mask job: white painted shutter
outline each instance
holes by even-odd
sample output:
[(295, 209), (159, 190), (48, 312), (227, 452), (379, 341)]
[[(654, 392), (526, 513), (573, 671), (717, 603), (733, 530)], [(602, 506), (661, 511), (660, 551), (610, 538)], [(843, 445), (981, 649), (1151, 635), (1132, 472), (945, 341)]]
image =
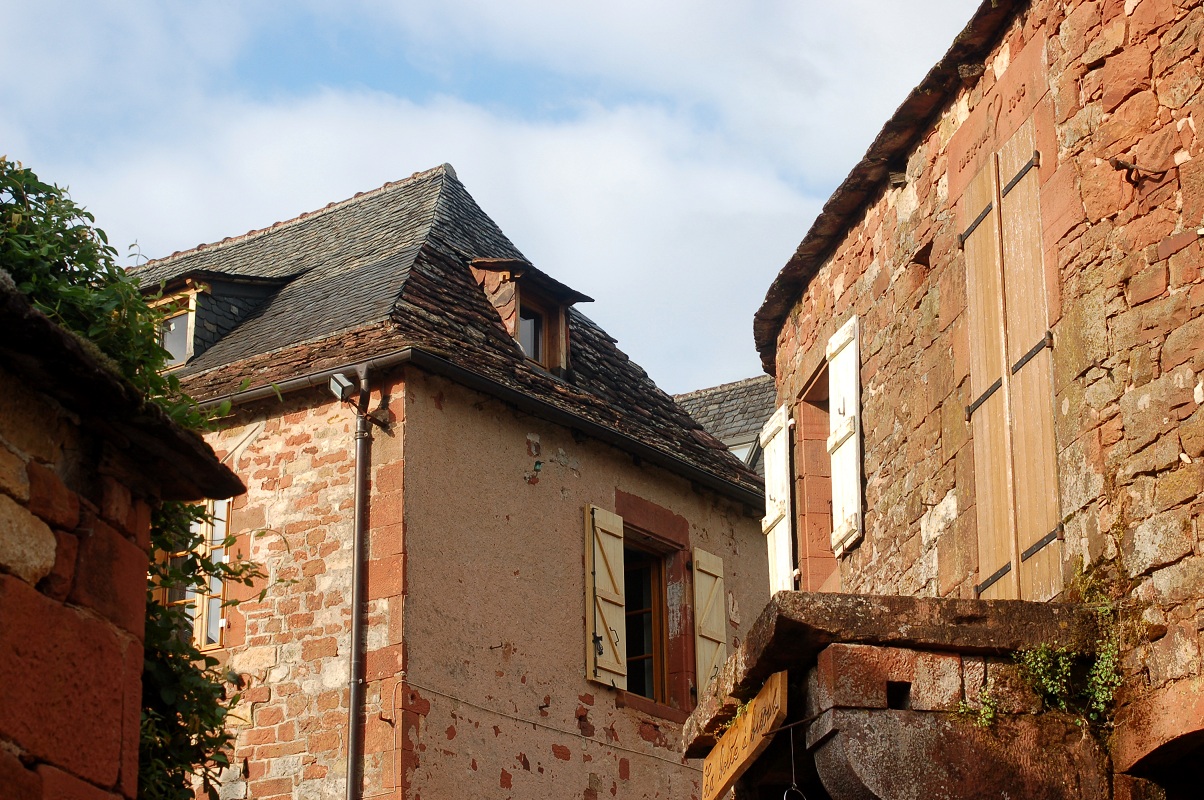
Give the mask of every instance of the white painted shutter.
[(770, 586), (770, 592), (795, 589), (791, 505), (791, 472), (788, 406), (784, 405), (777, 408), (760, 432), (759, 441), (764, 455), (766, 512), (762, 522), (762, 528), (767, 540)]
[(592, 505), (585, 508), (586, 546), (586, 661), (588, 678), (624, 690), (627, 684), (625, 645), (625, 608), (623, 522), (621, 516)]
[(693, 554), (696, 673), (696, 686), (700, 695), (709, 682), (717, 675), (722, 668), (727, 656), (726, 603), (722, 558), (695, 547)]
[(831, 541), (834, 554), (838, 557), (861, 540), (862, 530), (860, 419), (860, 370), (858, 317), (852, 316), (829, 340), (826, 351), (829, 379), (829, 408), (830, 430), (827, 447), (831, 460), (833, 534)]

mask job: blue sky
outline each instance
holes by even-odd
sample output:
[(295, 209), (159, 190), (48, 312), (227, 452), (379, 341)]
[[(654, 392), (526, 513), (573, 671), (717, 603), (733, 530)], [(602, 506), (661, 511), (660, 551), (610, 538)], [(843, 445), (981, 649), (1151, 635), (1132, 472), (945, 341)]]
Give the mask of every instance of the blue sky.
[(537, 266), (597, 300), (585, 308), (666, 391), (686, 391), (759, 373), (751, 335), (751, 316), (820, 208), (895, 108), (947, 48), (978, 4), (972, 0), (785, 0), (574, 3), (519, 0), (288, 2), (75, 2), (0, 0), (0, 151), (73, 191), (123, 252), (130, 243), (152, 258), (270, 224), (448, 161), (475, 198)]

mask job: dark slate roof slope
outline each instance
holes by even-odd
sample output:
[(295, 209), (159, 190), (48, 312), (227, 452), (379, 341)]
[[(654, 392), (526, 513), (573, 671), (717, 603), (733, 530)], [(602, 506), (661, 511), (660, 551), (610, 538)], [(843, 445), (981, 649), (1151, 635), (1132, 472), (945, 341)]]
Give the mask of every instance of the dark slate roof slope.
[(714, 436), (724, 442), (733, 443), (749, 440), (757, 434), (771, 415), (775, 407), (776, 391), (773, 377), (762, 375), (674, 396), (677, 403)]
[(574, 309), (569, 316), (571, 379), (557, 378), (528, 362), (472, 275), (468, 262), (477, 257), (526, 259), (469, 195), (448, 164), (285, 223), (151, 263), (138, 270), (145, 285), (201, 273), (293, 277), (278, 293), (226, 336), (179, 371), (185, 389), (202, 401), (235, 394), (246, 379), (249, 390), (414, 347), (500, 386), (620, 434), (750, 492), (760, 492), (762, 482), (651, 381), (602, 330)]

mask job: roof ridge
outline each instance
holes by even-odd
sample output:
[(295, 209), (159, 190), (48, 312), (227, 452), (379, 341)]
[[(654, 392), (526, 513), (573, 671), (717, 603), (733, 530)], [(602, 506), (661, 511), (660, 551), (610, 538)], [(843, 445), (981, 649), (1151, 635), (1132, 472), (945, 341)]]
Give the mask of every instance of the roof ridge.
[[(188, 249), (175, 251), (167, 256), (147, 261), (136, 268), (140, 271), (152, 266), (159, 266), (202, 251), (209, 252), (247, 241), (272, 232), (292, 226), (343, 208), (351, 204), (375, 197), (401, 186), (425, 177), (440, 174), (446, 178), (447, 174), (455, 175), (454, 168), (446, 162), (438, 166), (414, 173), (405, 178), (387, 182), (376, 188), (359, 192), (344, 200), (332, 202), (318, 209), (303, 212), (292, 218), (275, 222), (268, 226), (251, 230), (239, 235), (226, 237), (216, 242), (202, 243)], [(443, 186), (441, 185), (437, 194), (442, 195)], [(434, 217), (433, 213), (427, 229)]]
[(773, 380), (772, 376), (766, 374), (762, 374), (713, 386), (673, 395), (674, 399), (678, 401), (706, 394), (728, 390), (736, 387), (766, 380)]

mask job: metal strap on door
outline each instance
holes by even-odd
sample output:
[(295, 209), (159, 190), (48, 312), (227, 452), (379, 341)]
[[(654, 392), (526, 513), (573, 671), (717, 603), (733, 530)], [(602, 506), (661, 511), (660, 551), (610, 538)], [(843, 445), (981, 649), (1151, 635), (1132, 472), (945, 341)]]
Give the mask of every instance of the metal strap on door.
[(1010, 560), (985, 580), (981, 583), (975, 586), (975, 592), (976, 596), (980, 596), (995, 583), (1007, 575), (1013, 569)]

